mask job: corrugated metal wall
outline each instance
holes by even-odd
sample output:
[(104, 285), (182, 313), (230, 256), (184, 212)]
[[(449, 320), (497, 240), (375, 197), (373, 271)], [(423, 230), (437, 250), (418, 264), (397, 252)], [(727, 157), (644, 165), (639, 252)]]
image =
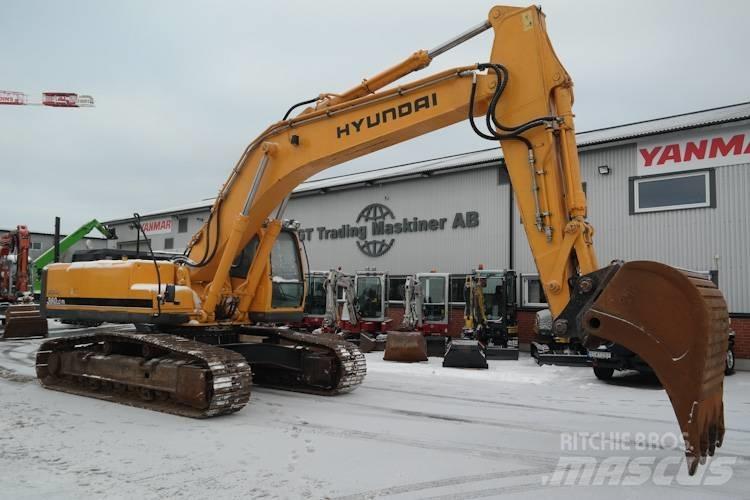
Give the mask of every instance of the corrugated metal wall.
[[(635, 176), (636, 152), (635, 143), (622, 146), (583, 150), (580, 156), (583, 180), (586, 184), (589, 209), (589, 220), (596, 230), (595, 243), (600, 266), (614, 259), (633, 260), (655, 260), (679, 267), (698, 270), (719, 269), (719, 284), (725, 295), (731, 312), (750, 313), (750, 268), (750, 165), (745, 164), (715, 168), (717, 207), (629, 215), (629, 177)], [(517, 269), (523, 272), (535, 272), (533, 262), (521, 224), (516, 227)], [(600, 164), (611, 167), (610, 175), (599, 175), (597, 168)], [(718, 266), (714, 256), (719, 256)]]
[[(340, 266), (347, 272), (373, 267), (395, 274), (422, 272), (434, 269), (443, 272), (466, 273), (480, 263), (493, 268), (508, 267), (508, 216), (508, 185), (499, 183), (499, 166), (384, 184), (370, 187), (330, 192), (324, 195), (315, 195), (293, 198), (290, 202), (285, 217), (300, 220), (303, 228), (326, 227), (333, 230), (345, 224), (354, 225), (361, 210), (372, 203), (380, 203), (391, 209), (396, 219), (388, 222), (401, 222), (402, 218), (436, 219), (447, 218), (445, 230), (398, 234), (392, 236), (372, 237), (371, 223), (367, 223), (368, 239), (395, 239), (393, 247), (381, 257), (368, 257), (357, 248), (356, 238), (320, 240), (316, 229), (306, 245), (312, 268), (324, 270)], [(455, 214), (474, 211), (479, 213), (479, 227), (451, 229)]]

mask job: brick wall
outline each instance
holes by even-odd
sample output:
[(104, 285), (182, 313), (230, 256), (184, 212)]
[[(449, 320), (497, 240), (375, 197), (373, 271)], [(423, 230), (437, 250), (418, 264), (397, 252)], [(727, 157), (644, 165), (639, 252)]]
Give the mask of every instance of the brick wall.
[(738, 358), (746, 359), (750, 358), (750, 318), (744, 317), (743, 318), (735, 317), (731, 319), (731, 327), (734, 331), (736, 335), (735, 338), (735, 356)]
[(534, 337), (534, 333), (533, 329), (536, 311), (518, 311), (517, 314), (519, 344), (529, 344)]

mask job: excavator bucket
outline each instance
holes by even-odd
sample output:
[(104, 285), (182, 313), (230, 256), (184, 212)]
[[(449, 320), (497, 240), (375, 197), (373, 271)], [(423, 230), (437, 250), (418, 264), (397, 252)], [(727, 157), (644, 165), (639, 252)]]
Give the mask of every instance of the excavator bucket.
[(421, 332), (406, 332), (390, 331), (387, 336), (386, 346), (383, 359), (387, 361), (411, 362), (428, 361), (427, 354), (426, 342)]
[(488, 369), (487, 357), (484, 348), (477, 340), (463, 339), (453, 339), (450, 343), (444, 357), (442, 367), (467, 368)]
[(679, 270), (656, 262), (635, 261), (626, 263), (617, 271), (584, 315), (582, 325), (589, 338), (587, 343), (591, 348), (597, 337), (620, 344), (641, 356), (652, 368), (667, 392), (673, 407), (685, 441), (688, 470), (691, 475), (707, 455), (713, 455), (716, 447), (721, 445), (724, 436), (723, 387), (725, 357), (728, 340), (729, 323), (727, 307), (723, 296), (713, 282), (698, 274)]
[(33, 304), (23, 305), (12, 305), (7, 308), (5, 312), (4, 329), (0, 329), (0, 339), (12, 339), (38, 337), (47, 337), (48, 333), (48, 327), (46, 319), (42, 316), (38, 305)]

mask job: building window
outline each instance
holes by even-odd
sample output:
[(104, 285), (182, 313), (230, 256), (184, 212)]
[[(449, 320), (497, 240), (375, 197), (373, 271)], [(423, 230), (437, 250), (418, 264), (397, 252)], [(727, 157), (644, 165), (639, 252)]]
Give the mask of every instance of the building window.
[(178, 219), (178, 233), (186, 233), (188, 230), (188, 218), (182, 218)]
[(404, 299), (406, 278), (405, 276), (389, 276), (388, 297), (388, 301), (394, 303), (403, 303)]
[(32, 249), (36, 250), (40, 250), (41, 248), (41, 242), (32, 242)]
[(634, 177), (630, 179), (630, 214), (695, 208), (715, 207), (715, 173), (712, 169), (686, 173), (641, 177)]
[(452, 303), (461, 304), (465, 303), (465, 298), (464, 293), (466, 277), (465, 275), (451, 275), (449, 281), (449, 302)]
[(165, 238), (164, 245), (164, 249), (166, 250), (175, 248), (174, 247), (174, 238)]
[(546, 297), (540, 280), (538, 275), (521, 275), (522, 285), (522, 307), (547, 307)]

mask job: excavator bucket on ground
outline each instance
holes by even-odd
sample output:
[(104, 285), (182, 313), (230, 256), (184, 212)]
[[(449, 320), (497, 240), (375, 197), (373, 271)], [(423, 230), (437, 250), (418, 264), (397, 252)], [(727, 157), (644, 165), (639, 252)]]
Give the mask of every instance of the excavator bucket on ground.
[(723, 387), (725, 356), (728, 342), (729, 322), (727, 307), (722, 294), (715, 284), (700, 274), (676, 269), (659, 263), (646, 261), (635, 261), (622, 264), (583, 314), (581, 327), (588, 336), (586, 344), (591, 347), (601, 338), (621, 345), (641, 356), (654, 371), (669, 396), (685, 441), (688, 470), (692, 475), (701, 461), (708, 455), (713, 455), (716, 447), (721, 445), (724, 436)]
[(4, 328), (0, 330), (0, 339), (11, 339), (41, 337), (47, 337), (48, 333), (48, 327), (46, 319), (41, 314), (39, 306), (34, 304), (10, 305), (5, 311), (4, 324)]
[(412, 362), (427, 361), (427, 350), (425, 338), (421, 332), (406, 332), (390, 331), (387, 336), (386, 346), (383, 359), (387, 361)]
[(487, 358), (484, 347), (477, 340), (461, 339), (453, 339), (450, 343), (444, 357), (443, 363), (443, 367), (488, 369)]

